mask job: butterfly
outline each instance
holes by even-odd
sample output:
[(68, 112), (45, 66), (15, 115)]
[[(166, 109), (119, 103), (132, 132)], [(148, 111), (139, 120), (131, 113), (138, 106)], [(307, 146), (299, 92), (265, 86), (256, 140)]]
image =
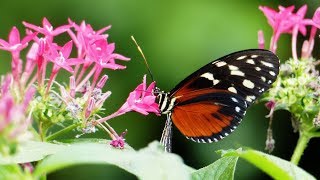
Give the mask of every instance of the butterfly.
[(157, 97), (157, 100), (161, 114), (167, 115), (167, 118), (160, 142), (164, 147), (165, 151), (171, 152), (172, 136), (172, 122), (177, 128), (186, 138), (199, 143), (207, 143), (216, 142), (227, 136), (235, 130), (242, 120), (245, 115), (247, 108), (268, 89), (276, 79), (279, 72), (279, 59), (275, 54), (268, 50), (256, 49), (250, 49), (232, 53), (209, 63), (193, 73), (183, 80), (169, 92), (160, 91), (160, 88), (155, 88), (154, 93)]

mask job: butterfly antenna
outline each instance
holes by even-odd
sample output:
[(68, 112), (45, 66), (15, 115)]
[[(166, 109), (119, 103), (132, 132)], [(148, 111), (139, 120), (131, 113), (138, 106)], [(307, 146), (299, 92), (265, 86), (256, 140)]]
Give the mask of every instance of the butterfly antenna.
[(138, 50), (142, 56), (144, 60), (144, 62), (151, 77), (152, 81), (154, 81), (154, 79), (149, 66), (147, 62), (146, 58), (142, 50), (133, 36), (131, 36), (132, 39), (136, 46), (137, 46)]

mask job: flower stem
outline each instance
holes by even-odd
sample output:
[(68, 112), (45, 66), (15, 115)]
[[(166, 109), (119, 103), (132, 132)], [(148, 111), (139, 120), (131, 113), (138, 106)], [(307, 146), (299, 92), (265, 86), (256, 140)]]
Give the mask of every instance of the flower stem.
[(291, 162), (295, 164), (295, 165), (299, 165), (298, 164), (302, 155), (304, 151), (307, 146), (308, 142), (310, 141), (311, 137), (305, 134), (300, 132), (300, 135), (296, 146), (293, 154), (291, 158)]
[(59, 131), (58, 131), (55, 133), (51, 135), (46, 138), (46, 141), (51, 141), (64, 134), (74, 129), (80, 125), (78, 123), (74, 123), (76, 124), (73, 124)]

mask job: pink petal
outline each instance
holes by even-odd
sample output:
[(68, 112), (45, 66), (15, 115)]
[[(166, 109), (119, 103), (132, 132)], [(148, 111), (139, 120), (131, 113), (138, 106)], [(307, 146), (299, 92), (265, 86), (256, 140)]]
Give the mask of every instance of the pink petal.
[(33, 33), (26, 36), (22, 39), (21, 44), (25, 44), (32, 40), (38, 33), (36, 32)]
[(111, 27), (111, 25), (110, 25), (108, 26), (107, 26), (101, 29), (96, 32), (97, 34), (101, 34), (110, 29)]
[(35, 61), (37, 59), (38, 55), (39, 45), (35, 42), (34, 42), (31, 47), (27, 54), (27, 58), (28, 60), (32, 60)]
[(42, 21), (43, 28), (51, 28), (52, 26), (50, 22), (48, 21), (46, 17), (44, 17)]
[(72, 25), (64, 25), (60, 26), (55, 29), (54, 30), (52, 33), (53, 36), (56, 36), (69, 30), (71, 26)]
[(131, 109), (133, 110), (144, 115), (148, 115), (149, 113), (143, 109), (141, 108), (139, 108), (135, 106)]
[(20, 42), (20, 34), (17, 28), (14, 26), (11, 31), (9, 35), (9, 43), (12, 45), (19, 44)]
[(305, 14), (306, 16), (307, 9), (307, 5), (306, 4), (301, 7), (299, 9), (296, 14), (301, 17), (304, 18)]
[(62, 47), (61, 52), (63, 55), (63, 57), (67, 59), (70, 55), (71, 51), (72, 51), (73, 41), (72, 40), (68, 42)]
[(314, 14), (312, 19), (314, 23), (318, 25), (319, 27), (320, 25), (320, 7), (318, 8), (317, 8)]
[(2, 39), (0, 39), (0, 45), (4, 47), (9, 47), (11, 45), (9, 43)]
[(102, 66), (104, 68), (112, 69), (113, 70), (124, 69), (127, 67), (122, 65), (116, 64), (111, 64), (109, 63)]
[(148, 95), (152, 95), (152, 93), (155, 87), (156, 83), (155, 81), (153, 82), (152, 82), (146, 90), (146, 91), (145, 95), (148, 96)]
[(122, 55), (114, 53), (114, 54), (111, 55), (111, 57), (115, 59), (127, 61), (131, 60), (131, 59)]
[(74, 65), (83, 64), (84, 62), (84, 60), (79, 58), (69, 58), (71, 59), (67, 59), (66, 62), (68, 65)]
[(42, 34), (46, 34), (44, 30), (43, 32), (43, 29), (41, 27), (28, 23), (24, 21), (22, 22), (24, 26), (35, 31), (42, 33)]
[[(115, 43), (110, 43), (112, 44), (108, 44), (106, 47), (106, 53), (108, 54), (112, 54), (114, 52), (115, 48)], [(108, 42), (104, 40), (106, 43)]]

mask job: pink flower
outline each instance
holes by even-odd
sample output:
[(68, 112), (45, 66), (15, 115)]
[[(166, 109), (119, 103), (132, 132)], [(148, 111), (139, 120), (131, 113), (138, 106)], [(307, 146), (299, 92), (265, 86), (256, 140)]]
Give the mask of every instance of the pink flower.
[(156, 115), (160, 115), (160, 114), (159, 106), (156, 101), (156, 97), (153, 93), (153, 91), (155, 87), (155, 82), (152, 82), (147, 88), (146, 81), (146, 74), (143, 79), (143, 83), (139, 84), (134, 91), (132, 91), (126, 101), (119, 110), (108, 116), (97, 120), (98, 123), (102, 123), (108, 120), (124, 114), (131, 111), (135, 111), (144, 115), (148, 115), (151, 111), (151, 113), (155, 113)]
[(280, 6), (279, 5), (279, 10), (281, 11), (278, 12), (268, 7), (260, 6), (259, 5), (259, 9), (264, 13), (268, 20), (268, 22), (272, 28), (273, 30), (273, 34), (272, 41), (270, 45), (270, 47), (271, 51), (275, 52), (276, 50), (276, 45), (279, 38), (282, 33), (290, 33), (292, 32), (292, 28), (294, 24), (291, 19), (292, 15), (293, 15), (292, 11), (294, 10), (294, 6), (287, 7), (287, 8)]
[(33, 38), (37, 33), (33, 33), (29, 35), (28, 35), (21, 40), (20, 38), (20, 34), (17, 28), (14, 26), (10, 32), (8, 40), (8, 42), (2, 39), (0, 39), (0, 49), (4, 50), (9, 51), (12, 53), (15, 53), (20, 52), (20, 51), (28, 46), (28, 42), (32, 40)]
[(274, 111), (276, 107), (276, 102), (273, 100), (269, 100), (266, 104), (265, 102), (265, 107), (269, 110), (271, 111), (269, 113), (266, 117), (268, 118), (273, 116)]
[(89, 57), (91, 57), (99, 67), (103, 68), (107, 68), (115, 70), (118, 69), (122, 69), (126, 68), (125, 66), (121, 65), (115, 63), (115, 59), (121, 60), (128, 61), (131, 59), (119, 54), (114, 53), (115, 48), (115, 44), (114, 43), (108, 44), (107, 40), (103, 39), (100, 39), (91, 44), (90, 45), (88, 52)]
[(130, 93), (125, 104), (117, 111), (121, 113), (121, 114), (130, 111), (135, 111), (140, 113), (144, 115), (148, 115), (150, 111), (151, 112), (156, 114), (159, 115), (159, 106), (156, 102), (156, 96), (153, 95), (153, 91), (155, 87), (155, 82), (151, 83), (147, 89), (146, 86), (146, 76), (144, 76), (143, 81), (134, 91)]
[(44, 35), (51, 40), (53, 39), (53, 37), (65, 32), (72, 26), (70, 25), (63, 25), (58, 27), (54, 29), (50, 22), (44, 17), (42, 23), (42, 27), (37, 26), (26, 22), (23, 22), (23, 25), (28, 28), (40, 33)]
[(265, 49), (265, 44), (264, 35), (262, 30), (259, 30), (258, 33), (258, 45), (259, 49)]
[(127, 131), (128, 130), (124, 131), (119, 137), (118, 135), (115, 137), (113, 139), (110, 143), (110, 145), (114, 147), (119, 149), (123, 149), (125, 145), (125, 141), (124, 136), (126, 135)]
[(50, 52), (46, 55), (45, 56), (47, 59), (54, 63), (54, 72), (58, 71), (61, 68), (63, 68), (72, 73), (73, 72), (73, 68), (70, 66), (80, 64), (84, 61), (82, 59), (76, 58), (69, 58), (70, 55), (72, 50), (72, 41), (70, 41), (64, 45), (60, 50), (55, 46), (50, 45)]

